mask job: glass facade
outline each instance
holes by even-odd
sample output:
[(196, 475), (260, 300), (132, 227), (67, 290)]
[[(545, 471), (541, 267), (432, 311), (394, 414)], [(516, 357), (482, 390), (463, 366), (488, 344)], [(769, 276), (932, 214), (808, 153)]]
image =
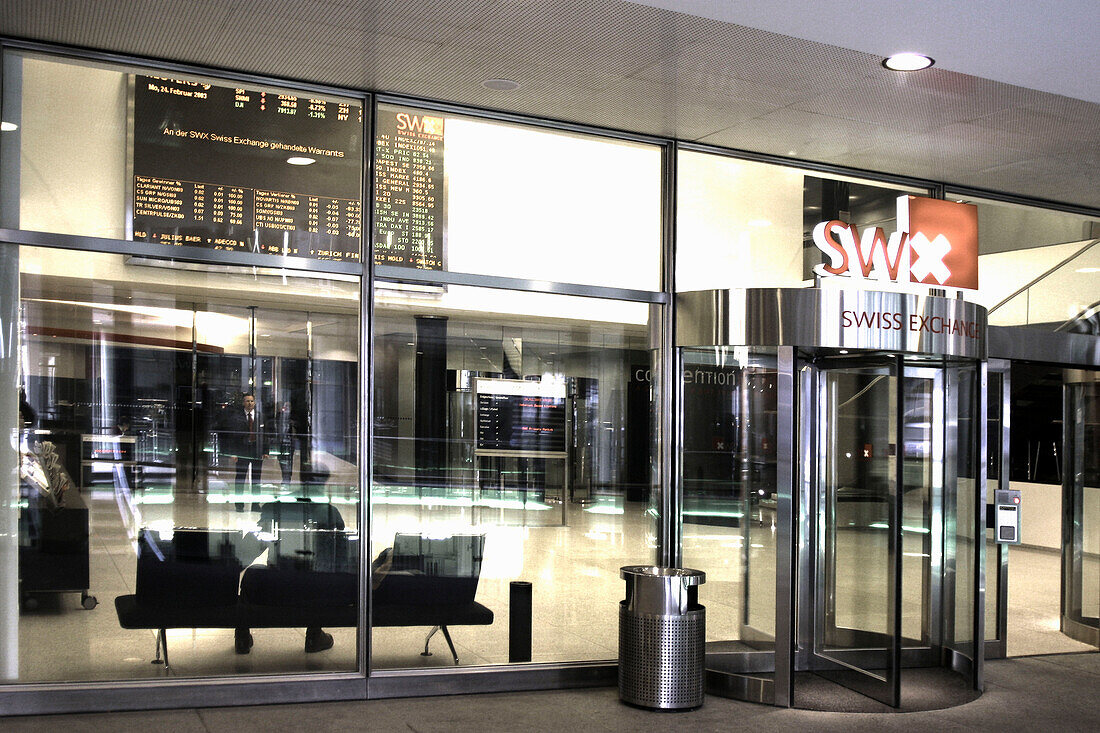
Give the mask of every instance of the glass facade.
[[(3, 112), (16, 125), (0, 137), (0, 223), (22, 239), (0, 243), (0, 378), (10, 399), (0, 406), (0, 420), (12, 437), (0, 452), (0, 475), (12, 476), (0, 506), (0, 671), (4, 683), (148, 683), (168, 677), (210, 686), (213, 680), (399, 681), (429, 669), (446, 685), (450, 670), (509, 665), (508, 672), (607, 668), (616, 657), (622, 565), (677, 563), (707, 572), (698, 600), (709, 608), (708, 652), (751, 657), (751, 671), (773, 673), (795, 625), (780, 581), (792, 563), (779, 510), (784, 416), (779, 351), (775, 348), (671, 347), (675, 292), (737, 287), (813, 287), (824, 256), (811, 242), (814, 225), (832, 219), (893, 231), (898, 195), (933, 193), (934, 186), (816, 171), (673, 147), (669, 141), (600, 135), (368, 99), (362, 95), (8, 51), (4, 57)], [(907, 386), (902, 424), (905, 490), (899, 538), (906, 607), (897, 636), (913, 647), (929, 644), (931, 462), (944, 457), (909, 450), (935, 441), (930, 377)], [(978, 455), (949, 456), (959, 486), (943, 541), (956, 556), (943, 645), (973, 658), (978, 581)], [(834, 374), (838, 411), (860, 397), (897, 413), (895, 383)], [(886, 612), (847, 577), (828, 580), (843, 609), (863, 611), (863, 631), (885, 634)], [(953, 415), (975, 415), (981, 371), (968, 365), (954, 372)], [(875, 460), (896, 467), (897, 427), (885, 426)], [(839, 530), (877, 547), (888, 540), (876, 522), (869, 531)], [(866, 508), (844, 480), (840, 513)], [(1038, 268), (1026, 250), (982, 248), (982, 257), (1019, 256)], [(960, 443), (980, 428), (958, 416)], [(676, 155), (676, 191), (668, 190), (669, 155)]]
[[(413, 602), (431, 603), (458, 572), (466, 585), (466, 599), (490, 610), (496, 622), (452, 629), (462, 664), (608, 659), (617, 655), (616, 606), (621, 591), (618, 569), (637, 560), (655, 561), (657, 524), (649, 509), (652, 499), (650, 438), (652, 357), (648, 342), (649, 305), (452, 286), (431, 300), (390, 290), (378, 281), (375, 293), (374, 467), (372, 493), (372, 556), (377, 566), (391, 569), (374, 575), (376, 620), (401, 586), (411, 583), (402, 565), (430, 563), (442, 543), (456, 569), (412, 592)], [(373, 652), (375, 668), (451, 664), (445, 653), (427, 660), (417, 655), (420, 630), (375, 628)], [(523, 618), (510, 617), (514, 582), (530, 584), (533, 612)], [(513, 624), (524, 624), (533, 634), (528, 659), (519, 658), (507, 633)], [(475, 300), (497, 305), (464, 312), (448, 305)], [(400, 559), (419, 543), (418, 559)]]
[(1096, 334), (1095, 295), (1100, 287), (1100, 250), (1096, 240), (1100, 235), (1100, 220), (1079, 215), (958, 195), (948, 191), (947, 198), (975, 204), (978, 212), (980, 288), (972, 298), (989, 309), (989, 324), (1001, 326), (1026, 326), (1044, 329)]
[(676, 289), (683, 291), (738, 287), (805, 287), (815, 285), (814, 267), (828, 259), (813, 243), (813, 228), (820, 222), (840, 220), (857, 225), (861, 232), (868, 227), (879, 227), (888, 233), (896, 229), (896, 199), (903, 194), (929, 195), (927, 189), (875, 183), (865, 179), (818, 173), (790, 167), (695, 151), (680, 151), (678, 159)]
[(683, 561), (686, 566), (706, 571), (709, 581), (700, 588), (700, 600), (709, 610), (707, 633), (712, 650), (774, 650), (775, 627), (776, 517), (778, 424), (777, 419), (777, 366), (775, 354), (725, 348), (684, 350), (680, 392), (683, 409), (680, 478), (683, 489)]
[[(287, 604), (323, 636), (322, 624), (335, 626), (337, 645), (320, 668), (355, 670), (359, 555), (358, 282), (238, 268), (171, 270), (112, 254), (25, 247), (18, 250), (19, 296), (20, 471), (18, 681), (136, 680), (158, 676), (147, 655), (160, 628), (175, 676), (204, 676), (315, 670), (302, 630), (276, 627), (272, 621)], [(203, 621), (197, 628), (179, 628), (180, 617)], [(295, 588), (293, 596), (276, 592), (280, 584)]]

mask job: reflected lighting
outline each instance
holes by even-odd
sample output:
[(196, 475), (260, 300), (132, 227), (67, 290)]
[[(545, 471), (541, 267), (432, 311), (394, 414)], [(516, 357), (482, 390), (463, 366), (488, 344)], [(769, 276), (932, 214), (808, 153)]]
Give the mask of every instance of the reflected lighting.
[[(537, 511), (548, 511), (554, 507), (540, 502), (500, 499), (481, 499), (475, 502), (472, 498), (466, 497), (447, 498), (443, 497), (382, 496), (375, 495), (371, 500), (375, 505), (422, 506), (426, 507), (439, 506), (455, 506), (468, 508), (477, 507), (483, 507), (501, 509), (513, 509)], [(213, 497), (208, 497), (209, 502)]]
[(201, 333), (200, 340), (216, 345), (224, 346), (249, 333), (249, 321), (248, 317), (202, 311), (183, 310), (169, 307), (143, 306), (96, 302), (73, 301), (53, 299), (25, 298), (25, 302), (35, 302), (53, 304), (130, 314), (142, 316), (152, 320), (154, 324), (187, 329), (194, 327)]
[(734, 518), (740, 518), (744, 516), (744, 512), (731, 512), (709, 511), (684, 511), (682, 515), (687, 516), (723, 517)]

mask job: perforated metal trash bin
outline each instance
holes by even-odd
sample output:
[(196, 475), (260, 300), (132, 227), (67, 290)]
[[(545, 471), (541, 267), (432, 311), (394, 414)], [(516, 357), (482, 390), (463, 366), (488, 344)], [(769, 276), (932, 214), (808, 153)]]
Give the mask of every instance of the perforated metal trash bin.
[(619, 605), (619, 691), (621, 700), (634, 705), (655, 709), (688, 709), (702, 706), (705, 697), (705, 608), (697, 603), (698, 586), (705, 581), (705, 573), (697, 570), (646, 566), (621, 567), (620, 575), (626, 582), (626, 598)]

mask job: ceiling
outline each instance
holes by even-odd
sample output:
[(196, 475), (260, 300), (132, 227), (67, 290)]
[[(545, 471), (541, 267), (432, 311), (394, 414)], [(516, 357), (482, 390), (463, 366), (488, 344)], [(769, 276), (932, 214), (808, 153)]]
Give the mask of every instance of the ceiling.
[[(599, 0), (160, 0), (6, 0), (0, 4), (0, 34), (359, 89), (389, 91), (474, 106), (913, 177), (1100, 209), (1100, 85), (1093, 34), (1100, 23), (1093, 0), (1068, 0), (1042, 7), (1019, 0), (968, 3), (920, 2), (907, 14), (900, 3), (858, 3), (854, 0), (721, 2), (704, 0), (640, 3)], [(933, 69), (905, 75), (886, 71), (879, 62), (896, 39), (918, 44), (939, 62)], [(515, 92), (492, 91), (480, 82), (503, 77), (522, 84)], [(994, 61), (1016, 54), (1016, 63), (999, 67)]]

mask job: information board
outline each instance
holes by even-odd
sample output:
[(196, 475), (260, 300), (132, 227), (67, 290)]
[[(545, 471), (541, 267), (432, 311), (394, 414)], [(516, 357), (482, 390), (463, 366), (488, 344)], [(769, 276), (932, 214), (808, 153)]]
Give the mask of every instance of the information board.
[(362, 108), (360, 104), (140, 75), (134, 77), (132, 213), (133, 240), (331, 260), (359, 260), (361, 241)]
[(564, 383), (548, 383), (518, 380), (477, 380), (476, 392), (477, 450), (490, 451), (565, 453), (566, 448), (566, 403)]
[(375, 264), (430, 270), (444, 270), (444, 118), (409, 109), (381, 107), (376, 118), (375, 171), (374, 254)]

